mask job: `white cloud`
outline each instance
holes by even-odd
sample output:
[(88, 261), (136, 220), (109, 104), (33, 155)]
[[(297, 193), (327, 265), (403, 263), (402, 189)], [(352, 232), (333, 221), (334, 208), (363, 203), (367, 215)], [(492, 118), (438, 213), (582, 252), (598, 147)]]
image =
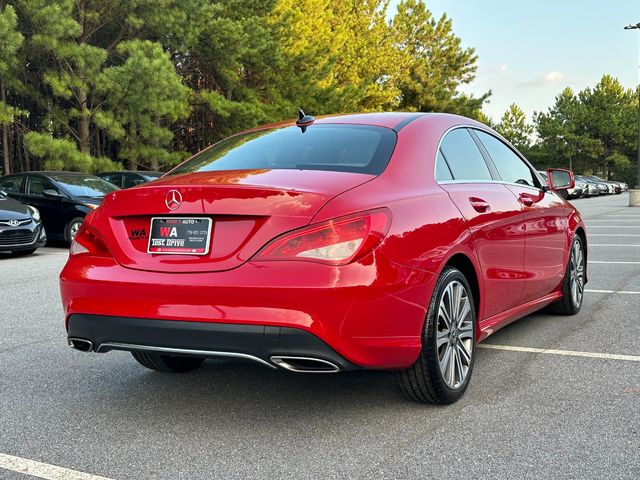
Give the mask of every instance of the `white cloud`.
[(502, 72), (506, 72), (508, 68), (509, 67), (505, 64), (504, 64), (500, 67), (500, 71)]
[(564, 76), (562, 72), (556, 71), (552, 71), (545, 75), (544, 78), (545, 82), (552, 83), (556, 83), (564, 79)]

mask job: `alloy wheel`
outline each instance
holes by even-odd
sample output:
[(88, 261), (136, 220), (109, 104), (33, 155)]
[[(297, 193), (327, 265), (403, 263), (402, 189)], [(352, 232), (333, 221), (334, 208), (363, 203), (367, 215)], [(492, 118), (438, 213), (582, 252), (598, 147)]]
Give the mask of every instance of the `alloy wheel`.
[(69, 236), (71, 241), (73, 241), (74, 240), (76, 235), (80, 228), (81, 224), (81, 222), (75, 222), (70, 226), (69, 231)]
[(576, 307), (580, 307), (582, 302), (584, 287), (584, 257), (582, 247), (580, 241), (574, 241), (571, 254), (570, 269), (570, 285), (571, 299)]
[(474, 344), (473, 333), (473, 317), (469, 295), (464, 285), (456, 280), (454, 280), (447, 285), (441, 298), (438, 313), (436, 344), (440, 370), (443, 379), (449, 388), (456, 389), (464, 385), (472, 364), (472, 360)]

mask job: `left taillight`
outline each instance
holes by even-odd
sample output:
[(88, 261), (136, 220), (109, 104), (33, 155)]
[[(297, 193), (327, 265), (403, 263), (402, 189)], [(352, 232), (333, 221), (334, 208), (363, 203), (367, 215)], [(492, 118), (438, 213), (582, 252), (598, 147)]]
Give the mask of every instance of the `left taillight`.
[(258, 261), (269, 260), (303, 260), (336, 265), (344, 265), (360, 259), (377, 247), (388, 231), (391, 220), (391, 213), (386, 209), (379, 209), (335, 219), (306, 227), (284, 235), (275, 239), (264, 247), (254, 258)]
[(71, 243), (69, 252), (70, 256), (83, 255), (88, 255), (104, 257), (111, 257), (111, 254), (102, 237), (91, 227), (90, 223), (93, 211), (85, 219), (81, 225), (74, 239)]

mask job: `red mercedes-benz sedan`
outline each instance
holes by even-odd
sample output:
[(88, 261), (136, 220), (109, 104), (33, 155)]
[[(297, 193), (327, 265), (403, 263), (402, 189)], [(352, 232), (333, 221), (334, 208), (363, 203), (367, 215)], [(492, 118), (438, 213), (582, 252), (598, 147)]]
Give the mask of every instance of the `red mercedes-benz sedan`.
[(84, 351), (130, 350), (137, 361), (153, 370), (181, 372), (197, 368), (205, 358), (237, 358), (296, 372), (336, 372), (361, 368), (397, 370), (401, 388), (414, 400), (443, 404), (455, 402), (466, 390), (476, 357), (476, 344), (506, 324), (546, 306), (561, 314), (576, 314), (581, 307), (586, 275), (587, 240), (580, 214), (555, 191), (574, 186), (571, 171), (549, 170), (549, 185), (542, 180), (530, 163), (496, 132), (473, 120), (448, 114), (384, 113), (315, 118), (306, 115), (296, 122), (258, 128), (226, 139), (193, 156), (157, 181), (109, 194), (100, 208), (88, 214), (71, 247), (69, 259), (60, 276), (69, 346)]

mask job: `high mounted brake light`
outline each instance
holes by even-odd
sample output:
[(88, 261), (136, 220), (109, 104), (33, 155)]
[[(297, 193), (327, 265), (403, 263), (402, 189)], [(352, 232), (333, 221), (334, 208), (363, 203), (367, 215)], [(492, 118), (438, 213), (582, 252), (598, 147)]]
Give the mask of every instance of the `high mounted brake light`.
[(310, 261), (335, 265), (344, 265), (360, 259), (372, 251), (382, 240), (390, 227), (391, 213), (386, 209), (379, 209), (346, 217), (342, 217), (306, 227), (284, 235), (275, 239), (262, 249), (256, 256), (256, 260), (293, 260)]

